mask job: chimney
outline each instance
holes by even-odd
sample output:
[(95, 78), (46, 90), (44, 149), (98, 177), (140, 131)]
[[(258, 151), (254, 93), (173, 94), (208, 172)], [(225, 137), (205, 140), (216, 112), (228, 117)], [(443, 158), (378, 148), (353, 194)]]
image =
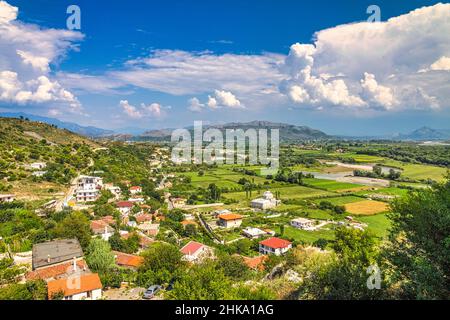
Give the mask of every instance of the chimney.
[(73, 257), (73, 272), (76, 272), (77, 270), (76, 257)]

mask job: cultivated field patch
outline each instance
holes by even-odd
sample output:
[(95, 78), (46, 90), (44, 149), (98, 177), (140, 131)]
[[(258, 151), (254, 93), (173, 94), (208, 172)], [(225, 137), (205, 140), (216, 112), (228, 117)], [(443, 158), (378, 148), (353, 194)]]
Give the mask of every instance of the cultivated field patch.
[(346, 211), (352, 214), (357, 215), (371, 215), (379, 213), (386, 212), (389, 210), (389, 205), (386, 203), (378, 201), (370, 200), (364, 200), (366, 201), (362, 201), (351, 203), (349, 203), (345, 205)]

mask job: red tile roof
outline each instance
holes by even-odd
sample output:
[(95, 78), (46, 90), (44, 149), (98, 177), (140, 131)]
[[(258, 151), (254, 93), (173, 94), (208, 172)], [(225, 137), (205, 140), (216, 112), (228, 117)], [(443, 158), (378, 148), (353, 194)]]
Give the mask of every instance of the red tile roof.
[(179, 250), (179, 251), (185, 255), (192, 255), (194, 254), (204, 246), (204, 245), (198, 242), (192, 241), (191, 241)]
[(235, 220), (239, 220), (242, 219), (242, 216), (238, 214), (233, 214), (229, 213), (231, 214), (222, 214), (218, 216), (219, 219), (229, 221)]
[(148, 221), (152, 221), (152, 215), (150, 214), (141, 214), (137, 216), (136, 217), (136, 222), (140, 223)]
[[(44, 279), (42, 280), (52, 279), (56, 279), (62, 277), (69, 276), (73, 271), (73, 261), (60, 264), (42, 268), (37, 270), (31, 271), (26, 274), (26, 279), (29, 280)], [(78, 260), (76, 263), (77, 267), (82, 270), (89, 270), (85, 261), (83, 260)]]
[(116, 222), (113, 216), (105, 216), (101, 218), (101, 220), (111, 225), (117, 224), (116, 223)]
[(124, 253), (117, 251), (113, 251), (113, 253), (116, 257), (116, 263), (121, 266), (133, 267), (136, 268), (140, 266), (143, 262), (144, 261), (143, 257), (135, 255)]
[(72, 279), (61, 279), (47, 282), (48, 292), (48, 298), (51, 299), (56, 293), (63, 292), (65, 296), (69, 296), (98, 289), (102, 289), (102, 285), (99, 277), (97, 273), (82, 275), (76, 278)]
[(130, 190), (139, 190), (143, 189), (139, 186), (134, 186), (130, 187)]
[(92, 220), (90, 226), (91, 230), (100, 232), (104, 232), (106, 226), (109, 232), (112, 229), (109, 224), (105, 221), (101, 220)]
[(198, 225), (197, 224), (195, 221), (189, 220), (184, 220), (180, 222), (182, 223), (181, 224), (184, 226), (186, 226), (190, 224), (194, 225)]
[(275, 237), (273, 237), (268, 239), (267, 239), (260, 242), (260, 244), (264, 245), (264, 246), (273, 248), (275, 249), (284, 248), (288, 247), (291, 243), (289, 241)]
[(120, 201), (116, 203), (116, 206), (119, 207), (126, 207), (130, 208), (133, 207), (133, 203), (129, 201)]

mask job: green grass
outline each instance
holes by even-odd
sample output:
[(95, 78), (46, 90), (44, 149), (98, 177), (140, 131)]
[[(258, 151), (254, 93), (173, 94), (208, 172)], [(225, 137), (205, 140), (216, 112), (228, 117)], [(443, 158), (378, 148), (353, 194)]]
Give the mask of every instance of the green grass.
[[(293, 239), (297, 241), (308, 243), (313, 243), (320, 239), (334, 240), (334, 230), (328, 230), (310, 231), (300, 230), (290, 226), (286, 225), (284, 228), (284, 233), (282, 237), (285, 238)], [(280, 227), (273, 229), (279, 233), (280, 231)], [(326, 226), (325, 228), (330, 227)]]
[(348, 159), (353, 159), (357, 162), (360, 163), (374, 163), (383, 161), (385, 158), (377, 156), (368, 155), (353, 153), (342, 153), (344, 154), (338, 153), (330, 153), (329, 156), (332, 156), (337, 158)]
[(311, 179), (307, 178), (309, 179), (304, 179), (304, 182), (309, 185), (317, 188), (324, 189), (330, 191), (336, 191), (349, 189), (361, 187), (361, 185), (353, 184), (349, 183), (339, 182), (331, 180), (319, 179)]
[(200, 176), (199, 177), (198, 172), (188, 172), (180, 173), (179, 175), (187, 176), (191, 178), (191, 184), (196, 188), (206, 188), (212, 183), (216, 184), (219, 188), (240, 189), (243, 187), (238, 182), (241, 178), (245, 178), (250, 181), (256, 184), (263, 184), (267, 181), (265, 178), (257, 176), (251, 176), (232, 171), (230, 166), (227, 167), (222, 167), (212, 170), (204, 171), (204, 175)]
[[(274, 193), (279, 190), (281, 200), (286, 199), (304, 199), (322, 196), (332, 195), (334, 194), (327, 191), (309, 188), (308, 187), (291, 185), (293, 186), (270, 188), (270, 191)], [(253, 199), (257, 198), (261, 196), (263, 191), (259, 194), (254, 191), (249, 199), (246, 199), (246, 191), (242, 192), (224, 193), (223, 197), (240, 201), (249, 201)]]
[(448, 169), (446, 168), (428, 165), (420, 164), (413, 164), (403, 163), (399, 161), (391, 160), (387, 160), (382, 163), (386, 165), (403, 169), (401, 176), (416, 180), (422, 180), (431, 179), (437, 181), (443, 181)]
[(313, 201), (317, 204), (318, 204), (322, 201), (326, 201), (331, 203), (334, 205), (344, 205), (348, 203), (358, 202), (361, 201), (366, 200), (362, 198), (355, 196), (344, 196), (340, 197), (335, 197), (323, 199), (318, 199)]
[(386, 214), (376, 214), (378, 215), (364, 216), (359, 216), (357, 219), (358, 221), (369, 224), (368, 225), (367, 231), (368, 230), (372, 232), (377, 236), (383, 238), (387, 237), (389, 229), (391, 225), (391, 221), (388, 218)]
[(398, 188), (394, 187), (390, 187), (386, 188), (381, 188), (377, 190), (364, 190), (353, 193), (355, 194), (363, 196), (363, 195), (376, 194), (394, 196), (402, 197), (406, 195), (408, 195), (407, 194), (409, 190), (407, 189)]

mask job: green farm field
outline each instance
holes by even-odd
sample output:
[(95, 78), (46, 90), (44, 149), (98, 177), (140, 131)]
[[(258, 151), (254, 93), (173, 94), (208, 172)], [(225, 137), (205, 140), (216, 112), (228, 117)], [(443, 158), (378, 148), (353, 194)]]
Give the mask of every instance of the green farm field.
[(342, 182), (332, 181), (334, 180), (316, 179), (312, 179), (308, 178), (303, 180), (307, 185), (322, 189), (329, 191), (334, 191), (347, 190), (357, 188), (362, 188), (362, 186), (360, 185)]
[[(329, 196), (334, 194), (327, 191), (300, 186), (295, 186), (277, 187), (268, 189), (273, 193), (280, 192), (280, 196), (281, 200), (286, 199), (304, 199), (325, 196)], [(240, 201), (244, 201), (248, 200), (249, 201), (260, 196), (256, 191), (252, 193), (251, 199), (246, 199), (246, 192), (234, 192), (230, 193), (226, 193), (222, 195), (226, 198)]]
[(402, 169), (402, 176), (413, 179), (418, 180), (422, 180), (431, 179), (437, 181), (443, 181), (445, 176), (449, 169), (447, 168), (435, 166), (419, 164), (409, 164), (393, 160), (386, 160), (382, 162), (385, 165), (396, 167)]

